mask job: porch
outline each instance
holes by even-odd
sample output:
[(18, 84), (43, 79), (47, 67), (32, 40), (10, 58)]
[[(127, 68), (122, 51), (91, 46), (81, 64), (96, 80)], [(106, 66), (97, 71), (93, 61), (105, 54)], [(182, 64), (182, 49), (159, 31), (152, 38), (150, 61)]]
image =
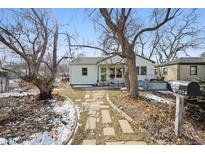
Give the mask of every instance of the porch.
[(124, 85), (124, 80), (123, 76), (124, 76), (125, 69), (123, 64), (114, 64), (116, 65), (111, 64), (107, 64), (105, 65), (99, 65), (98, 68), (98, 86), (106, 86), (115, 88), (119, 87), (123, 87)]

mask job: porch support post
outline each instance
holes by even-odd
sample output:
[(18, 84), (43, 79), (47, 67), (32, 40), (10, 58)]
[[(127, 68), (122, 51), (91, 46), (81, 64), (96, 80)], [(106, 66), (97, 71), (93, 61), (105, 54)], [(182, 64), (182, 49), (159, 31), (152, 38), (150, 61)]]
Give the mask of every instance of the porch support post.
[(116, 66), (114, 67), (115, 69), (114, 68), (115, 80), (116, 78)]

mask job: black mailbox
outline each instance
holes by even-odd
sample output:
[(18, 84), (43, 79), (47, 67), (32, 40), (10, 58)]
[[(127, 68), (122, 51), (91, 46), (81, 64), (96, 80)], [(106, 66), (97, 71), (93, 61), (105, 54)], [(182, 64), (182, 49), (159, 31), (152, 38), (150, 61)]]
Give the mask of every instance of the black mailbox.
[(168, 89), (173, 92), (177, 94), (183, 95), (186, 96), (200, 96), (200, 86), (198, 82), (186, 81), (173, 80), (168, 82), (169, 84)]

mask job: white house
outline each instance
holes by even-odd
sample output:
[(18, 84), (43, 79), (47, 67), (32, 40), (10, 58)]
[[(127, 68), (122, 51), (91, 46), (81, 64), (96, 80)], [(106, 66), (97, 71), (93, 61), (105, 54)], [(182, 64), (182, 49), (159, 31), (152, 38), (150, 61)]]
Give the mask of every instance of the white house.
[[(76, 85), (109, 85), (113, 83), (122, 84), (124, 83), (124, 80), (123, 75), (125, 70), (125, 66), (124, 59), (117, 55), (113, 56), (105, 57), (80, 57), (76, 59), (71, 63), (70, 68), (70, 84), (71, 86)], [(136, 55), (136, 66), (138, 78), (138, 80), (152, 79), (155, 78), (154, 71), (154, 66), (155, 62), (139, 55)]]
[(0, 70), (0, 93), (3, 92), (9, 91), (8, 90), (9, 86), (8, 88), (9, 85), (8, 78), (8, 72), (1, 69)]

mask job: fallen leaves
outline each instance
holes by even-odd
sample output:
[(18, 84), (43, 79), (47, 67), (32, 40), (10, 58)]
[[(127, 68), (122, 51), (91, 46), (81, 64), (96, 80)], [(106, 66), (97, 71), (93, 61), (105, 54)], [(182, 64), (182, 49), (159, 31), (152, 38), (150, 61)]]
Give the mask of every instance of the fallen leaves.
[[(175, 136), (174, 131), (175, 109), (175, 108), (163, 103), (152, 102), (140, 97), (137, 99), (131, 98), (125, 93), (123, 93), (119, 91), (112, 91), (110, 98), (115, 104), (115, 105), (119, 107), (131, 117), (134, 119), (139, 126), (145, 129), (155, 138), (160, 140), (164, 140), (167, 144), (205, 144), (205, 133), (201, 128), (196, 126), (194, 128), (190, 117), (191, 116), (187, 116), (185, 111), (184, 121), (187, 124), (183, 125), (183, 133), (181, 137), (177, 139)], [(205, 129), (205, 126), (201, 126), (204, 127)], [(171, 98), (171, 96), (168, 97)], [(200, 124), (203, 125), (203, 123)]]

